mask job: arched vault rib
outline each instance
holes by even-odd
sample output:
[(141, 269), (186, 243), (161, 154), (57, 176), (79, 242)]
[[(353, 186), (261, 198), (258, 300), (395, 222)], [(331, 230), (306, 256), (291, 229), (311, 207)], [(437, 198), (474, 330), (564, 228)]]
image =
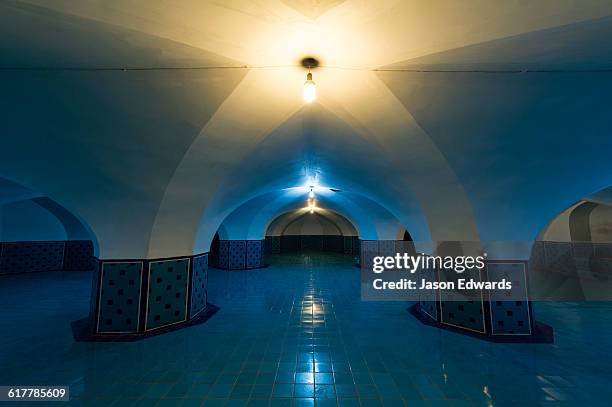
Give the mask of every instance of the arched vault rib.
[[(478, 240), (478, 232), (471, 204), (459, 180), (446, 160), (430, 138), (401, 103), (377, 77), (375, 73), (356, 71), (338, 73), (333, 71), (326, 71), (322, 81), (334, 84), (334, 92), (322, 93), (321, 103), (352, 126), (374, 144), (380, 147), (397, 172), (388, 176), (411, 186), (411, 195), (415, 197), (428, 219), (432, 240)], [(453, 200), (453, 206), (448, 205), (449, 198)], [(404, 198), (399, 194), (398, 199)]]
[(225, 181), (237, 182), (226, 178), (232, 174), (232, 168), (239, 164), (259, 142), (295, 112), (301, 105), (300, 91), (302, 78), (298, 71), (286, 69), (279, 71), (274, 70), (251, 70), (239, 85), (223, 103), (192, 144), (178, 166), (166, 190), (153, 226), (149, 249), (148, 257), (159, 257), (170, 256), (176, 253), (190, 253), (193, 248), (193, 242), (199, 225), (197, 221), (205, 210), (208, 203)]
[[(272, 220), (284, 213), (295, 213), (308, 211), (306, 204), (307, 188), (292, 188), (290, 189), (266, 193), (247, 201), (237, 208), (224, 219), (222, 225), (234, 239), (262, 239)], [(357, 228), (356, 232), (364, 239), (375, 239), (379, 238), (389, 239), (393, 237), (401, 225), (397, 219), (383, 207), (365, 197), (346, 192), (338, 193), (318, 190), (317, 195), (317, 211), (331, 211), (346, 219)], [(196, 240), (200, 251), (208, 245), (207, 236), (201, 235), (210, 235), (207, 230), (200, 230)]]

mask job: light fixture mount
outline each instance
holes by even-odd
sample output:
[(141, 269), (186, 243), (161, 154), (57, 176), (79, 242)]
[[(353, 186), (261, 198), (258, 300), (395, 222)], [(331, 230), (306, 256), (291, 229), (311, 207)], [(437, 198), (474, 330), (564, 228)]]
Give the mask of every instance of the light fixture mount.
[(320, 65), (320, 61), (317, 58), (310, 56), (306, 57), (304, 57), (300, 62), (303, 67), (310, 70), (316, 68)]

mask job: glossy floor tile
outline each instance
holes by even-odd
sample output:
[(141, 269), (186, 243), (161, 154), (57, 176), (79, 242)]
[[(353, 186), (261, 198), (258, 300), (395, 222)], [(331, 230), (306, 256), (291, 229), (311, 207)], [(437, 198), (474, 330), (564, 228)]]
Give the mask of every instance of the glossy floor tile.
[(0, 277), (0, 385), (70, 385), (71, 405), (214, 406), (365, 406), (474, 405), (497, 406), (538, 405), (608, 405), (612, 394), (612, 350), (612, 303), (543, 303), (534, 305), (537, 318), (555, 327), (556, 344), (495, 344), (421, 325), (406, 310), (407, 302), (361, 302), (359, 272), (347, 257), (328, 255), (285, 255), (272, 258), (270, 268), (246, 271), (210, 271), (209, 300), (222, 309), (205, 324), (132, 343), (74, 343), (69, 323), (88, 314), (91, 273), (43, 273)]

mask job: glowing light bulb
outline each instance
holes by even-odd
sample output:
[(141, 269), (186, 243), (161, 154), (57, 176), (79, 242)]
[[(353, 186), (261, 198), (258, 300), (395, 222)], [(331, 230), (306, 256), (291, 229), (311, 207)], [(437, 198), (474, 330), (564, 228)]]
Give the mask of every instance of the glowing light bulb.
[(310, 210), (310, 214), (313, 214), (314, 213), (314, 209), (312, 207)]
[(303, 92), (303, 96), (304, 100), (306, 103), (310, 103), (314, 101), (316, 97), (316, 85), (314, 81), (312, 79), (312, 73), (309, 72), (307, 75), (307, 79), (304, 84)]
[(311, 188), (309, 193), (309, 197), (310, 199), (314, 198), (315, 195), (313, 190), (311, 186)]

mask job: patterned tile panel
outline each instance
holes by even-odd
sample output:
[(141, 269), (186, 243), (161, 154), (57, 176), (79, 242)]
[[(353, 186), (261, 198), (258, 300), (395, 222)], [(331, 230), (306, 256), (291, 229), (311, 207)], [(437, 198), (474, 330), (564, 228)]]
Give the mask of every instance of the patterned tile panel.
[(545, 242), (535, 241), (533, 245), (529, 262), (530, 262), (530, 270), (545, 270), (546, 265), (545, 250)]
[(407, 253), (408, 253), (407, 248), (407, 243), (411, 243), (409, 242), (405, 242), (400, 240), (396, 240), (395, 242), (394, 240), (395, 248), (395, 252), (400, 254)]
[(346, 254), (352, 254), (353, 252), (353, 246), (352, 248), (353, 238), (350, 236), (344, 236), (343, 239), (343, 252)]
[(505, 279), (512, 282), (512, 289), (505, 292), (497, 290), (489, 291), (490, 304), (491, 310), (491, 324), (492, 334), (497, 335), (525, 335), (531, 333), (530, 315), (528, 301), (528, 294), (526, 284), (526, 279), (525, 264), (521, 263), (487, 263), (487, 273), (490, 281), (498, 281)]
[(93, 242), (89, 240), (71, 240), (66, 242), (64, 260), (64, 270), (73, 271), (79, 271), (92, 270), (94, 266), (94, 253)]
[(572, 250), (574, 258), (591, 258), (594, 254), (594, 247), (593, 243), (589, 242), (572, 242)]
[(99, 290), (99, 310), (97, 333), (133, 333), (137, 331), (138, 327), (141, 290), (141, 285), (143, 262), (103, 262), (101, 271), (102, 275)]
[(232, 270), (238, 270), (246, 268), (246, 240), (229, 240), (229, 261), (228, 268)]
[(2, 247), (2, 255), (0, 258), (0, 274), (22, 273), (27, 272), (53, 271), (62, 270), (65, 244), (63, 241), (49, 241), (47, 242), (16, 242), (4, 243)]
[[(419, 290), (420, 300), (419, 302), (421, 311), (431, 318), (437, 321), (438, 317), (437, 308), (437, 299), (436, 290)], [(429, 282), (435, 282), (437, 279), (437, 271), (433, 269), (424, 269), (419, 272), (422, 279), (423, 279)]]
[(593, 244), (594, 248), (594, 256), (597, 258), (601, 258), (612, 259), (612, 243), (595, 243)]
[(192, 287), (191, 292), (191, 298), (190, 315), (192, 318), (204, 309), (205, 309), (207, 302), (208, 263), (208, 254), (204, 254), (193, 258), (193, 273), (191, 283)]
[(490, 303), (491, 309), (491, 327), (493, 335), (529, 335), (531, 332), (531, 327), (528, 302), (524, 301), (496, 301)]
[(363, 240), (360, 242), (361, 246), (361, 264), (363, 268), (371, 269), (373, 265), (373, 258), (378, 255), (378, 241), (370, 240)]
[(571, 243), (557, 242), (546, 242), (545, 247), (545, 258), (547, 269), (553, 272), (565, 275), (571, 275), (575, 274), (575, 265), (573, 260)]
[(485, 331), (483, 315), (484, 315), (483, 305), (481, 301), (469, 300), (471, 301), (441, 301), (441, 323), (482, 333), (486, 332)]
[(149, 273), (146, 324), (145, 330), (154, 329), (186, 320), (186, 303), (189, 266), (190, 259), (183, 259), (149, 262)]
[(218, 267), (224, 269), (228, 269), (229, 267), (229, 241), (225, 240), (220, 240), (219, 251)]
[(272, 254), (277, 254), (281, 253), (281, 240), (280, 236), (272, 236), (270, 237), (271, 241), (271, 245), (270, 243), (271, 248), (270, 250)]
[(301, 248), (302, 241), (300, 236), (294, 236), (289, 235), (285, 236), (281, 236), (281, 253), (292, 252), (298, 251), (305, 248)]
[(353, 239), (353, 255), (360, 255), (360, 249), (361, 241), (358, 236), (354, 236)]
[(378, 240), (379, 254), (381, 256), (395, 256), (396, 252), (395, 241), (393, 240), (380, 240), (379, 242)]
[(266, 236), (264, 240), (264, 250), (265, 254), (271, 254), (272, 252), (272, 239), (270, 236)]
[(295, 247), (289, 243), (287, 247), (292, 247), (291, 251), (297, 250), (306, 251), (318, 251), (322, 250), (322, 242), (314, 236), (306, 235), (301, 236), (284, 236), (288, 242), (289, 242), (296, 238), (300, 241), (299, 247)]
[(262, 255), (264, 251), (264, 240), (248, 240), (246, 244), (246, 268), (258, 268), (263, 266), (263, 259)]

